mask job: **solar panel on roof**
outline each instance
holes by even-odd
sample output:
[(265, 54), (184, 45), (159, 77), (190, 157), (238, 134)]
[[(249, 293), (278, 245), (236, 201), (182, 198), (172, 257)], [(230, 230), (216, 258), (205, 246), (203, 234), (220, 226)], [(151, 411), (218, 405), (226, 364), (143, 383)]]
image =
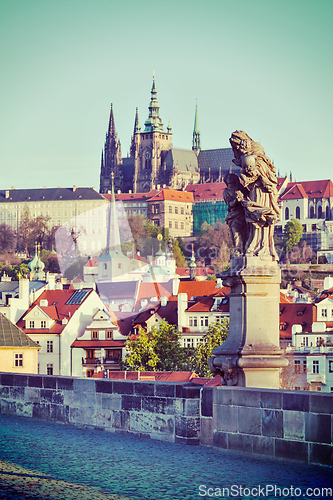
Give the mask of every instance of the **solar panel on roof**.
[(68, 305), (76, 305), (80, 304), (89, 292), (89, 290), (78, 290), (74, 292), (74, 293), (71, 297), (66, 303)]

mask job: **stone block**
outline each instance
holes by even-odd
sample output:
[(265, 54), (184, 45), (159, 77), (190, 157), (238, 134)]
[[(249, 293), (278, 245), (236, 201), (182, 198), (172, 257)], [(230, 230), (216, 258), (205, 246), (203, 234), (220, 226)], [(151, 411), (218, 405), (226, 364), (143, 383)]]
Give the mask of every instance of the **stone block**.
[(262, 422), (262, 435), (267, 436), (283, 438), (283, 410), (277, 410), (266, 408), (262, 408), (261, 412)]
[(131, 431), (134, 431), (147, 434), (151, 436), (155, 436), (159, 434), (168, 435), (172, 436), (172, 441), (175, 431), (175, 417), (170, 415), (155, 414), (151, 414), (140, 412), (130, 412), (130, 427)]
[(253, 448), (253, 436), (251, 436), (243, 434), (239, 434), (229, 433), (228, 436), (228, 450), (236, 451), (239, 452), (243, 453), (252, 454)]
[(221, 448), (227, 450), (228, 448), (228, 433), (222, 432), (221, 432), (214, 430), (213, 435), (213, 446), (219, 448)]
[(108, 409), (98, 409), (96, 412), (96, 425), (100, 428), (106, 429), (112, 427), (112, 411)]
[(216, 406), (214, 409), (214, 418), (213, 416), (214, 423), (214, 427), (217, 431), (234, 432), (238, 432), (238, 411), (237, 407), (229, 406)]
[(75, 406), (79, 406), (85, 408), (97, 407), (96, 406), (96, 394), (93, 392), (75, 392), (73, 391), (74, 400), (72, 404)]
[(175, 397), (175, 384), (171, 383), (156, 383), (155, 386), (155, 395), (159, 397)]
[(124, 430), (129, 431), (130, 429), (130, 412), (128, 411), (120, 411), (121, 419), (121, 428)]
[(269, 456), (274, 457), (274, 438), (272, 437), (260, 436), (253, 436), (253, 454), (260, 455)]
[(28, 384), (28, 375), (14, 374), (13, 377), (13, 385), (15, 386), (22, 387), (26, 387)]
[(326, 414), (321, 414), (305, 413), (305, 440), (320, 443), (331, 444), (331, 416)]
[(313, 443), (308, 444), (310, 448), (309, 459), (310, 464), (318, 464), (330, 466), (333, 466), (333, 451), (332, 446), (327, 445), (323, 444)]
[(14, 375), (9, 373), (2, 373), (1, 376), (1, 384), (4, 386), (13, 386), (13, 379)]
[(179, 398), (183, 398), (187, 399), (194, 398), (200, 398), (200, 394), (201, 386), (197, 386), (193, 384), (177, 384), (175, 385), (176, 389), (176, 397)]
[(121, 429), (121, 411), (113, 411), (112, 416), (112, 427), (117, 429)]
[(154, 383), (146, 382), (136, 382), (134, 385), (134, 395), (150, 396), (154, 396), (155, 385)]
[(62, 405), (52, 404), (50, 406), (50, 419), (58, 422), (67, 423), (69, 422), (69, 408), (70, 407)]
[(208, 388), (202, 388), (201, 395), (201, 416), (210, 417), (214, 416), (213, 415), (213, 388), (210, 388), (206, 387)]
[(17, 416), (21, 416), (29, 418), (31, 418), (33, 414), (33, 403), (31, 402), (17, 402), (16, 407), (16, 414)]
[(142, 410), (153, 413), (164, 414), (174, 414), (181, 413), (182, 408), (181, 407), (181, 400), (175, 400), (171, 398), (153, 397), (142, 397)]
[(282, 395), (281, 391), (276, 390), (273, 390), (269, 391), (261, 391), (260, 402), (260, 406), (263, 408), (279, 409), (282, 408)]
[(113, 381), (113, 391), (114, 393), (125, 394), (134, 394), (134, 384), (136, 383), (129, 381), (131, 382), (123, 381)]
[(175, 435), (179, 437), (190, 438), (198, 438), (199, 440), (200, 434), (200, 417), (186, 417), (175, 415)]
[(232, 390), (233, 404), (237, 406), (255, 407), (260, 408), (260, 403), (261, 391), (258, 389), (235, 387), (234, 386)]
[(310, 394), (310, 411), (314, 413), (329, 414), (333, 415), (333, 398), (331, 394), (321, 394), (313, 393), (315, 394)]
[(73, 390), (76, 392), (84, 392), (88, 393), (95, 392), (95, 379), (87, 378), (78, 378), (73, 380)]
[(220, 387), (214, 387), (213, 390), (213, 404), (226, 405), (231, 405), (233, 404), (232, 393), (233, 395), (232, 389), (224, 386)]
[(95, 381), (96, 393), (100, 393), (111, 394), (113, 393), (113, 383), (115, 383), (111, 380), (100, 380), (96, 379)]
[(28, 386), (31, 387), (42, 388), (42, 377), (38, 375), (29, 375), (28, 382)]
[(41, 389), (40, 393), (40, 397), (41, 401), (46, 401), (51, 402), (53, 397), (53, 393), (54, 391), (50, 389)]
[(25, 398), (25, 387), (17, 387), (13, 386), (15, 387), (10, 387), (9, 392), (9, 397), (10, 399), (19, 400), (24, 400)]
[(0, 398), (9, 398), (9, 386), (0, 386)]
[(122, 395), (122, 399), (121, 408), (123, 410), (133, 410), (140, 411), (141, 409), (141, 398), (140, 396), (128, 395)]
[[(199, 416), (200, 403), (199, 400), (195, 399), (184, 399), (186, 400), (182, 400), (183, 404), (183, 409), (182, 414), (186, 416)], [(175, 404), (179, 402), (175, 401)]]
[(1, 414), (11, 415), (15, 415), (16, 413), (16, 405), (17, 403), (13, 401), (9, 401), (2, 399), (1, 398), (0, 404)]
[(121, 409), (122, 396), (119, 394), (113, 394), (110, 396), (106, 396), (102, 395), (102, 409), (119, 410)]
[(292, 410), (300, 412), (308, 412), (309, 410), (310, 395), (300, 391), (296, 391), (290, 392), (282, 392), (282, 408), (285, 410)]
[(26, 387), (25, 389), (24, 400), (26, 401), (35, 403), (40, 401), (40, 395), (41, 389), (37, 388)]
[(56, 377), (57, 387), (58, 390), (64, 390), (71, 391), (73, 390), (74, 380), (73, 378), (67, 377), (62, 377), (58, 376), (60, 377)]
[(56, 377), (52, 376), (43, 376), (42, 379), (42, 386), (46, 389), (56, 389), (57, 385), (57, 381)]
[(297, 461), (307, 463), (308, 459), (308, 443), (300, 441), (295, 441), (283, 439), (275, 438), (275, 457), (281, 459), (285, 459), (289, 461)]
[(175, 443), (187, 445), (200, 445), (199, 438), (187, 438), (183, 437), (175, 436)]
[(43, 420), (50, 420), (50, 404), (48, 403), (33, 403), (33, 410), (32, 414), (33, 418), (35, 418)]
[(200, 427), (200, 444), (206, 446), (213, 446), (213, 418), (207, 417), (201, 417)]
[(69, 407), (69, 423), (76, 425), (92, 426), (96, 426), (96, 409), (91, 407)]
[(261, 435), (261, 408), (238, 407), (238, 429), (240, 433), (248, 434), (253, 435)]
[(283, 411), (283, 418), (284, 438), (294, 440), (305, 440), (305, 423), (304, 412), (290, 411)]
[(63, 405), (64, 403), (64, 392), (62, 391), (53, 391), (52, 398), (52, 403), (60, 405)]

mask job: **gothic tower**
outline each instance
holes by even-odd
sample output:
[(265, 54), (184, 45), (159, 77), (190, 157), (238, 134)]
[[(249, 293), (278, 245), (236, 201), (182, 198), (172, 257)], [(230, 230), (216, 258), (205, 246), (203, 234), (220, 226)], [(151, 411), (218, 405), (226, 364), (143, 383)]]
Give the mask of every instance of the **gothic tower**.
[(104, 151), (102, 151), (100, 180), (100, 193), (107, 193), (111, 191), (111, 173), (114, 174), (116, 192), (119, 188), (121, 190), (123, 186), (122, 159), (121, 150), (121, 145), (116, 132), (113, 111), (113, 106), (111, 103), (111, 107), (108, 132), (107, 133), (104, 147)]
[(159, 105), (156, 97), (157, 93), (155, 82), (155, 76), (153, 76), (153, 82), (151, 92), (151, 100), (148, 108), (149, 114), (144, 126), (144, 131), (140, 132), (138, 117), (137, 113), (131, 147), (131, 156), (134, 157), (134, 192), (147, 192), (154, 188), (158, 182), (159, 177), (163, 161), (167, 153), (172, 147), (172, 137), (170, 124), (164, 131), (163, 122), (159, 115)]
[(198, 153), (199, 154), (201, 149), (200, 144), (200, 134), (198, 116), (197, 105), (196, 103), (195, 114), (194, 127), (193, 134), (192, 145), (192, 149), (198, 157)]

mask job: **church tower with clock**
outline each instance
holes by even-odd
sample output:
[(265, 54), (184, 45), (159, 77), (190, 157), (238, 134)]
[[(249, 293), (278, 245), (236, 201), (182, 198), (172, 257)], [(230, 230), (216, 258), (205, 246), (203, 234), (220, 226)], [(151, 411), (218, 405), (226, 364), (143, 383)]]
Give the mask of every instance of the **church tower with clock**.
[(172, 136), (170, 124), (164, 131), (163, 122), (159, 115), (159, 105), (156, 97), (157, 93), (155, 81), (155, 77), (153, 77), (153, 82), (151, 92), (151, 100), (148, 108), (149, 114), (147, 119), (144, 124), (144, 129), (141, 133), (137, 113), (136, 115), (134, 131), (131, 148), (131, 155), (134, 159), (134, 192), (147, 192), (154, 188), (160, 182), (162, 166), (167, 153), (172, 147)]

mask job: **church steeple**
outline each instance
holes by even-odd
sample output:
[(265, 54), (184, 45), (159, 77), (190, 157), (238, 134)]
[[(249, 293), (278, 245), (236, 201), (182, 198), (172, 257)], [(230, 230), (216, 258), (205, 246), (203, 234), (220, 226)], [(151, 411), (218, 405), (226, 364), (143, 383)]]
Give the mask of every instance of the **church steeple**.
[(110, 192), (111, 186), (111, 173), (113, 172), (115, 175), (116, 189), (122, 189), (123, 178), (122, 171), (122, 164), (121, 145), (116, 132), (113, 108), (113, 104), (111, 104), (109, 123), (104, 148), (104, 158), (102, 154), (100, 183), (100, 193), (106, 193)]
[(134, 128), (133, 135), (131, 141), (130, 151), (130, 155), (131, 157), (135, 157), (135, 153), (137, 148), (136, 138), (136, 134), (139, 134), (141, 128), (139, 124), (138, 108), (136, 108), (135, 120), (134, 124)]
[(165, 133), (163, 126), (163, 122), (159, 115), (159, 105), (156, 97), (157, 93), (155, 81), (155, 75), (153, 75), (153, 82), (151, 92), (151, 100), (148, 108), (149, 110), (149, 114), (148, 118), (145, 122), (145, 127), (144, 132), (155, 132), (159, 131)]
[(195, 113), (194, 126), (193, 135), (192, 146), (192, 150), (198, 155), (201, 149), (200, 142), (200, 132), (199, 127), (198, 114), (197, 105), (196, 103)]

